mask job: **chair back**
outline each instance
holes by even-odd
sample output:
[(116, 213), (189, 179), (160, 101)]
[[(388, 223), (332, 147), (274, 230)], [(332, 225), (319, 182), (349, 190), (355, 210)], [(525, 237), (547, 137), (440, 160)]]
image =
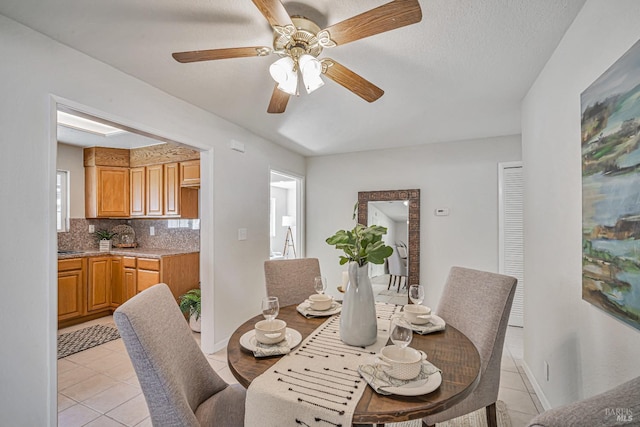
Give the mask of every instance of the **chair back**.
[(388, 266), (389, 274), (393, 276), (408, 276), (407, 267), (402, 258), (399, 251), (399, 247), (395, 247), (393, 252), (388, 259)]
[(197, 408), (214, 394), (226, 388), (228, 384), (215, 373), (193, 337), (192, 333), (167, 284), (161, 283), (147, 289), (121, 305), (114, 313), (114, 319), (133, 365), (148, 406), (153, 425), (193, 427), (201, 426), (195, 414)]
[(301, 303), (311, 295), (315, 293), (314, 282), (314, 278), (321, 275), (318, 258), (302, 258), (298, 259), (276, 260), (265, 261), (264, 266), (267, 295), (278, 297), (281, 308), (288, 305)]
[(516, 278), (499, 274), (458, 267), (452, 267), (436, 312), (448, 324), (463, 332), (475, 345), (479, 353), (481, 361), (480, 381), (476, 389), (467, 400), (475, 401), (476, 409), (495, 403), (497, 399), (500, 380), (500, 367), (507, 324), (517, 283)]

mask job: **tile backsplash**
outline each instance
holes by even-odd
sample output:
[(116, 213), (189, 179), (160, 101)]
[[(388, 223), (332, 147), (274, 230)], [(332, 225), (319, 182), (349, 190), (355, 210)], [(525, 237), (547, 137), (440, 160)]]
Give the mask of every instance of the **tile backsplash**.
[[(111, 230), (115, 225), (125, 224), (129, 225), (134, 229), (136, 236), (136, 241), (139, 247), (151, 249), (179, 249), (199, 251), (200, 245), (200, 224), (198, 219), (152, 219), (125, 219), (121, 220), (115, 219), (94, 219), (74, 218), (70, 220), (70, 228), (68, 232), (58, 232), (58, 250), (87, 250), (98, 249), (99, 245), (97, 240), (93, 233), (89, 233), (89, 225), (94, 225), (95, 230), (106, 229)], [(154, 236), (150, 235), (150, 227), (154, 227)]]

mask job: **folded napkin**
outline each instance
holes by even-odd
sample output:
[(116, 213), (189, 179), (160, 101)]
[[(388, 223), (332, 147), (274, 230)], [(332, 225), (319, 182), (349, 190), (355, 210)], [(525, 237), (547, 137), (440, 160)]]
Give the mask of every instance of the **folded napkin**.
[(255, 349), (254, 349), (253, 353), (256, 358), (283, 355), (288, 354), (291, 350), (289, 339), (285, 339), (275, 344), (263, 344), (256, 341)]
[(411, 323), (412, 330), (418, 334), (423, 335), (438, 331), (445, 330), (446, 322), (441, 318), (432, 314), (432, 319), (428, 323), (419, 325)]
[(320, 311), (311, 309), (309, 302), (305, 301), (296, 307), (297, 311), (302, 315), (307, 318), (324, 317), (336, 314), (341, 311), (341, 304), (334, 301), (329, 309), (324, 311)]
[(379, 394), (388, 395), (393, 394), (390, 392), (384, 389), (388, 387), (400, 387), (410, 383), (427, 379), (429, 376), (442, 371), (428, 361), (424, 361), (422, 365), (420, 374), (416, 378), (409, 380), (402, 380), (391, 377), (384, 371), (381, 365), (372, 364), (361, 365), (358, 367), (358, 371), (368, 384)]

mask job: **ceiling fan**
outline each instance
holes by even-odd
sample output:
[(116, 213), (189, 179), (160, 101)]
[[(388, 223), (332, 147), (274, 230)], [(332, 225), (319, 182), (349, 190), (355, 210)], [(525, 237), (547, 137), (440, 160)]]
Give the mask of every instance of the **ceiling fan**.
[(302, 76), (305, 88), (310, 93), (324, 84), (320, 76), (322, 74), (369, 102), (373, 102), (383, 95), (383, 90), (334, 60), (329, 58), (316, 59), (324, 49), (341, 45), (418, 22), (422, 20), (422, 12), (418, 0), (396, 0), (347, 19), (323, 29), (307, 18), (299, 16), (290, 16), (280, 0), (252, 0), (274, 30), (272, 47), (263, 46), (231, 48), (178, 52), (172, 54), (174, 59), (182, 63), (244, 57), (275, 55), (282, 57), (271, 65), (270, 72), (276, 83), (267, 111), (269, 113), (284, 113), (290, 96), (298, 94), (298, 71)]

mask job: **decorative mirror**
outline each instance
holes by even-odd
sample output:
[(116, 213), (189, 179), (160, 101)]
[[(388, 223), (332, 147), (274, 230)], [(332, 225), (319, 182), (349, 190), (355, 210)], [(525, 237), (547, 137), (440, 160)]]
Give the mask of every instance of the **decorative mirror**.
[[(406, 281), (407, 289), (410, 284), (419, 284), (420, 271), (419, 267), (420, 253), (420, 189), (412, 189), (408, 190), (396, 190), (378, 191), (358, 192), (358, 222), (364, 225), (368, 225), (369, 219), (369, 206), (376, 209), (381, 205), (377, 202), (399, 202), (407, 208), (407, 235), (406, 258), (408, 270), (408, 275)], [(396, 249), (396, 241), (392, 242), (387, 241), (387, 244)], [(388, 216), (395, 216), (391, 212)]]

